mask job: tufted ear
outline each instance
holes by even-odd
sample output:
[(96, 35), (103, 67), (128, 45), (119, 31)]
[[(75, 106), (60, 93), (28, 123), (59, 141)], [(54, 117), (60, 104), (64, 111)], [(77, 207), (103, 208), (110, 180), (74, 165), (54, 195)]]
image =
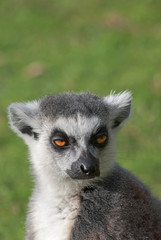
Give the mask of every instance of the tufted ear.
[(38, 115), (39, 103), (38, 101), (32, 101), (34, 102), (20, 103), (12, 103), (9, 107), (9, 116), (11, 128), (12, 128), (14, 132), (15, 132), (21, 137), (25, 139), (27, 136), (31, 138), (37, 139), (39, 134), (40, 122)]
[(121, 127), (125, 121), (129, 118), (131, 112), (131, 108), (132, 96), (130, 92), (129, 91), (125, 91), (118, 94), (111, 93), (109, 96), (103, 98), (104, 103), (108, 105), (109, 113), (110, 124), (112, 128), (116, 128), (120, 126)]

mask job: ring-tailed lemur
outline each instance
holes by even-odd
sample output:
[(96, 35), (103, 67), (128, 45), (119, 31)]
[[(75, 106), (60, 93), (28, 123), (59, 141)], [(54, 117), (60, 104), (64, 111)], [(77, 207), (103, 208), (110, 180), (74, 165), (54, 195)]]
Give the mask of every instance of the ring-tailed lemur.
[(121, 168), (115, 161), (115, 138), (118, 131), (130, 115), (131, 103), (132, 98), (130, 93), (126, 91), (118, 94), (111, 94), (107, 97), (101, 98), (95, 95), (87, 93), (66, 93), (48, 96), (36, 101), (24, 103), (12, 103), (9, 108), (10, 123), (12, 128), (26, 143), (29, 147), (30, 155), (30, 159), (35, 177), (35, 186), (33, 194), (30, 201), (27, 222), (27, 231), (26, 240), (141, 240), (157, 240), (161, 239), (161, 204), (137, 178), (127, 171)]

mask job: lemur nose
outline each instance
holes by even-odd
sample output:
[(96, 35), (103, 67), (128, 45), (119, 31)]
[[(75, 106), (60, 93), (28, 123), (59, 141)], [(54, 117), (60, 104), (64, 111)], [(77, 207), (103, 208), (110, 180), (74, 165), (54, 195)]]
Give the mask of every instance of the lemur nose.
[(92, 166), (87, 166), (83, 164), (81, 164), (80, 168), (82, 169), (80, 170), (88, 176), (95, 173), (96, 171), (96, 170), (95, 166), (90, 165)]

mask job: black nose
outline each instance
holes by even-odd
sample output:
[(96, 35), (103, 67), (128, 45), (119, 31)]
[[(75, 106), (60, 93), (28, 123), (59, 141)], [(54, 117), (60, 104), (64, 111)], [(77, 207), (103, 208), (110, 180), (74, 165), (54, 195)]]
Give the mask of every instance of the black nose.
[(85, 173), (85, 175), (89, 176), (94, 174), (96, 171), (96, 167), (93, 165), (88, 166), (84, 164), (81, 164), (80, 168), (83, 173)]
[(90, 179), (96, 177), (100, 175), (99, 164), (99, 159), (94, 157), (91, 153), (87, 151), (88, 152), (83, 152), (77, 161), (73, 162), (71, 166), (71, 169), (67, 169), (67, 174), (73, 179)]

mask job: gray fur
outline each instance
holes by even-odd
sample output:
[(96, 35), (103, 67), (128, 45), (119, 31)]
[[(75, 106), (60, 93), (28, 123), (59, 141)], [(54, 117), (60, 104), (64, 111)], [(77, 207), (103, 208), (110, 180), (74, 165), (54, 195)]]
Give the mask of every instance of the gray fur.
[(69, 117), (76, 116), (77, 112), (87, 117), (90, 117), (95, 115), (101, 117), (99, 118), (106, 117), (107, 117), (107, 113), (108, 109), (107, 110), (107, 105), (103, 103), (102, 99), (95, 95), (87, 93), (76, 94), (74, 93), (63, 93), (65, 94), (51, 95), (50, 95), (46, 97), (41, 100), (40, 109), (43, 114), (47, 117), (52, 117), (54, 118), (58, 116), (62, 116), (67, 118)]
[(102, 180), (97, 182), (88, 188), (88, 186), (81, 191), (81, 207), (72, 235), (71, 240), (89, 240), (94, 239), (105, 240), (103, 239), (112, 240), (121, 240), (125, 239), (132, 240), (157, 240), (161, 239), (161, 203), (153, 197), (147, 188), (137, 179), (127, 171), (116, 165), (115, 166), (109, 175)]
[[(117, 132), (130, 116), (131, 110), (131, 102), (132, 98), (130, 92), (124, 92), (119, 94), (112, 93), (108, 96), (101, 98), (95, 95), (87, 93), (76, 94), (74, 93), (67, 93), (48, 96), (37, 101), (26, 103), (13, 103), (9, 108), (9, 114), (11, 127), (19, 136), (23, 138), (29, 148), (31, 165), (35, 176), (35, 186), (33, 194), (30, 200), (29, 209), (27, 219), (27, 229), (26, 240), (119, 240), (127, 239), (132, 240), (157, 240), (161, 239), (161, 204), (158, 200), (154, 198), (144, 185), (132, 175), (120, 167), (115, 162), (115, 140)], [(56, 143), (57, 139), (59, 141), (65, 141), (65, 146), (59, 147)], [(106, 140), (102, 143), (98, 144), (97, 139), (104, 136)]]

